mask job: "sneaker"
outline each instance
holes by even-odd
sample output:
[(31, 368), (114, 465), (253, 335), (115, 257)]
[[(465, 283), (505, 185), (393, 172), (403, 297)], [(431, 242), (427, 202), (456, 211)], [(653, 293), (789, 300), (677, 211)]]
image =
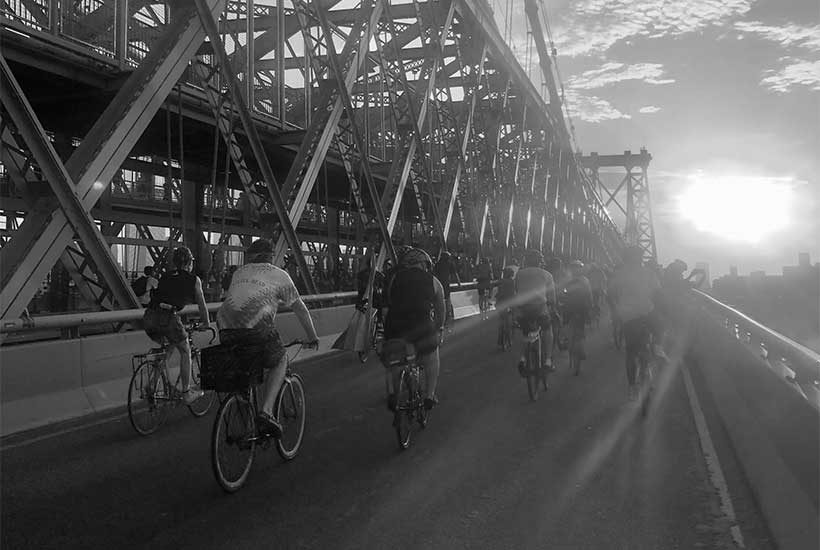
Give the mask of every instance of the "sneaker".
[(260, 434), (268, 435), (278, 439), (282, 437), (282, 426), (274, 417), (264, 412), (260, 412), (257, 417), (258, 430)]
[(203, 397), (204, 393), (203, 391), (198, 389), (191, 388), (184, 392), (183, 393), (183, 400), (186, 405), (190, 405), (191, 404), (202, 397)]
[(438, 399), (435, 397), (427, 397), (424, 401), (424, 406), (426, 410), (430, 410), (434, 408), (438, 403)]

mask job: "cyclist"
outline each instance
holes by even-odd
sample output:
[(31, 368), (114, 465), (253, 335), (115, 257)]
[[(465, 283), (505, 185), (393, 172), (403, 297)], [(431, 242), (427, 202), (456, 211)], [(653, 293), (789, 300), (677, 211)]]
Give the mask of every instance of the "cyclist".
[(479, 301), (479, 306), (482, 318), (483, 319), (487, 318), (489, 307), (489, 298), (491, 290), (492, 280), (492, 268), (487, 257), (483, 257), (477, 267), (477, 277)]
[[(542, 268), (543, 256), (539, 250), (530, 250), (525, 254), (524, 267), (518, 270), (515, 279), (516, 303), (519, 307), (518, 315), (522, 329), (526, 330), (533, 325), (540, 327), (542, 332), (540, 340), (541, 344), (542, 368), (552, 370), (552, 356), (553, 342), (551, 312), (556, 303), (555, 286), (552, 275)], [(524, 345), (518, 367), (521, 375), (526, 376), (526, 344)]]
[[(436, 392), (439, 370), (439, 348), (445, 317), (444, 291), (441, 284), (432, 273), (432, 259), (423, 249), (413, 248), (403, 253), (399, 260), (397, 269), (388, 285), (387, 294), (387, 315), (385, 321), (385, 339), (402, 339), (414, 345), (419, 363), (425, 368), (427, 375), (427, 394), (425, 398), (425, 408), (432, 409), (438, 402)], [(393, 389), (388, 398), (388, 405), (391, 410), (395, 408), (397, 397)], [(398, 380), (393, 379), (393, 388), (397, 387)]]
[(498, 344), (499, 348), (503, 348), (504, 344), (503, 337), (503, 331), (506, 330), (511, 334), (512, 330), (512, 315), (510, 310), (513, 305), (513, 301), (515, 297), (515, 278), (516, 270), (512, 266), (508, 266), (503, 269), (502, 278), (496, 292), (496, 310), (499, 320), (499, 329)]
[(593, 262), (589, 264), (589, 268), (587, 276), (591, 289), (592, 295), (592, 307), (600, 311), (601, 306), (607, 285), (607, 280), (606, 275), (602, 268)]
[(275, 399), (283, 382), (286, 371), (285, 351), (275, 324), (275, 318), (279, 307), (291, 307), (308, 338), (307, 349), (318, 349), (318, 338), (311, 317), (290, 276), (287, 272), (273, 265), (274, 248), (270, 240), (260, 239), (250, 244), (245, 253), (245, 264), (235, 272), (223, 303), (218, 312), (217, 318), (220, 329), (221, 344), (241, 346), (244, 350), (263, 355), (265, 375), (261, 408), (257, 421), (262, 432), (279, 438), (283, 429), (273, 414)]
[(578, 260), (573, 260), (569, 265), (571, 277), (562, 291), (565, 316), (564, 322), (569, 326), (570, 334), (570, 348), (581, 360), (586, 358), (584, 346), (585, 332), (585, 326), (589, 319), (593, 301), (590, 282), (584, 275), (584, 264)]
[(654, 304), (660, 284), (653, 270), (642, 264), (643, 251), (640, 247), (632, 246), (623, 251), (624, 264), (613, 276), (611, 288), (613, 301), (618, 319), (622, 322), (622, 328), (626, 354), (626, 371), (629, 388), (629, 396), (632, 401), (637, 397), (636, 377), (637, 369), (637, 357), (646, 346), (650, 334), (655, 332), (650, 316), (654, 309)]
[(167, 365), (174, 350), (180, 353), (180, 376), (184, 402), (189, 405), (204, 395), (200, 389), (191, 387), (191, 351), (188, 339), (188, 334), (178, 313), (184, 307), (189, 304), (197, 304), (202, 322), (201, 328), (210, 328), (210, 322), (200, 278), (192, 273), (193, 257), (190, 250), (185, 246), (173, 249), (172, 257), (173, 269), (161, 278), (156, 289), (151, 294), (151, 300), (147, 307), (143, 317), (145, 333), (153, 340), (160, 344), (167, 342), (166, 359)]
[(441, 251), (438, 262), (436, 264), (434, 274), (441, 284), (444, 291), (445, 304), (446, 308), (446, 318), (445, 325), (449, 326), (453, 322), (454, 313), (450, 295), (451, 291), (450, 287), (454, 273), (451, 261), (451, 254), (447, 251)]

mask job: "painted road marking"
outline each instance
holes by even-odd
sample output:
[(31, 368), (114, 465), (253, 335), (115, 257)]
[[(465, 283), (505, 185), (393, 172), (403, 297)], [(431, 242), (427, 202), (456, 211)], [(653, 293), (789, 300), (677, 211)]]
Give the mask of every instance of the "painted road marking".
[(710, 479), (713, 485), (718, 491), (721, 503), (721, 509), (730, 522), (731, 526), (730, 530), (732, 538), (739, 548), (745, 548), (744, 540), (738, 524), (728, 487), (701, 407), (687, 367), (683, 367), (682, 371), (689, 401), (695, 422), (705, 460), (710, 473)]

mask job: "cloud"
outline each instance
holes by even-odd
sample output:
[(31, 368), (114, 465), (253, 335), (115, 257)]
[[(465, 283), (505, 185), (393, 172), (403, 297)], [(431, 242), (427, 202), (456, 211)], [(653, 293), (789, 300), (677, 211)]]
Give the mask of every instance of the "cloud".
[(752, 21), (754, 22), (739, 22), (735, 23), (734, 27), (743, 33), (756, 35), (761, 38), (779, 44), (785, 48), (790, 48), (797, 47), (806, 49), (816, 52), (820, 52), (820, 25), (810, 26), (806, 26), (790, 23), (784, 25), (778, 26), (767, 25), (760, 22)]
[(615, 107), (608, 101), (596, 96), (581, 95), (577, 91), (570, 89), (565, 92), (565, 100), (570, 117), (579, 119), (585, 122), (594, 123), (598, 123), (610, 120), (625, 119), (630, 119), (631, 116), (622, 112)]
[(661, 111), (661, 108), (656, 106), (647, 106), (639, 108), (639, 113), (646, 114), (653, 114), (658, 112)]
[(796, 87), (807, 87), (812, 90), (820, 90), (820, 60), (812, 61), (789, 58), (789, 64), (778, 70), (771, 70), (766, 72), (767, 76), (761, 80), (761, 84), (774, 92), (785, 93)]
[(723, 26), (730, 20), (748, 12), (754, 0), (674, 0), (578, 0), (556, 26), (556, 40), (560, 54), (575, 56), (604, 52), (618, 42), (636, 38), (656, 38), (679, 35), (699, 31), (712, 26)]
[(638, 80), (657, 85), (674, 83), (675, 79), (664, 79), (663, 65), (654, 63), (641, 63), (629, 65), (615, 62), (608, 62), (597, 69), (589, 70), (568, 79), (565, 85), (576, 90), (585, 90), (601, 88), (616, 83), (631, 80)]

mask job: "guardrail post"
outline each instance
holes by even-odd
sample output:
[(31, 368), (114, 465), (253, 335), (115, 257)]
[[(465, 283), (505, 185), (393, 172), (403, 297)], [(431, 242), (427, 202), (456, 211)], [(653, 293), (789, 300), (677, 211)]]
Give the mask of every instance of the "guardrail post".
[(129, 18), (128, 9), (128, 0), (116, 0), (115, 9), (115, 55), (121, 67), (127, 62), (128, 48), (128, 22)]

